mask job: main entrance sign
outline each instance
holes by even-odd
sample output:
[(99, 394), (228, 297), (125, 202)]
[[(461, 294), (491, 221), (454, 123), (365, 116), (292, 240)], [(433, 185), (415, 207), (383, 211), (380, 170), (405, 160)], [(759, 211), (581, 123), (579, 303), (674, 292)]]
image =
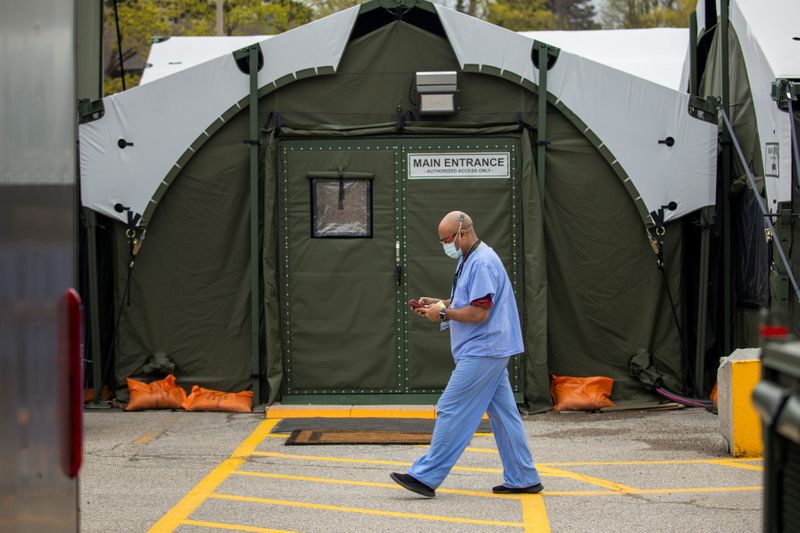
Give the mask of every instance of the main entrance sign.
[(510, 178), (510, 152), (487, 152), (483, 153), (465, 152), (451, 152), (449, 153), (408, 153), (408, 179), (441, 179), (464, 178)]

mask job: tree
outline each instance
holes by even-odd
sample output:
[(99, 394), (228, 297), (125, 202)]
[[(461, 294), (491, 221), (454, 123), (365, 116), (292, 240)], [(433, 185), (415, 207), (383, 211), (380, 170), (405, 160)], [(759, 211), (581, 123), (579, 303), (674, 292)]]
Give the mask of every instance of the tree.
[(510, 30), (515, 31), (556, 29), (557, 25), (556, 17), (549, 8), (547, 0), (494, 0), (486, 5), (485, 20)]
[(305, 4), (313, 9), (315, 19), (330, 15), (361, 3), (361, 0), (306, 0)]
[[(120, 32), (122, 39), (122, 60), (125, 66), (125, 84), (128, 89), (138, 84), (153, 38), (157, 36), (184, 36), (215, 35), (216, 11), (216, 0), (116, 0)], [(314, 12), (309, 6), (298, 0), (220, 0), (224, 3), (224, 34), (230, 35), (277, 34), (309, 22), (314, 19)], [(105, 0), (104, 42), (105, 94), (112, 94), (122, 89), (122, 83), (114, 5), (114, 0)]]
[(637, 28), (660, 27), (688, 27), (689, 18), (696, 5), (695, 0), (608, 0), (603, 10), (603, 23), (606, 28)]
[(596, 14), (595, 7), (590, 0), (549, 0), (549, 7), (555, 16), (557, 28), (565, 30), (579, 30), (598, 29), (599, 25), (595, 20)]
[(455, 9), (474, 17), (478, 17), (484, 14), (485, 8), (486, 0), (456, 0), (455, 5)]

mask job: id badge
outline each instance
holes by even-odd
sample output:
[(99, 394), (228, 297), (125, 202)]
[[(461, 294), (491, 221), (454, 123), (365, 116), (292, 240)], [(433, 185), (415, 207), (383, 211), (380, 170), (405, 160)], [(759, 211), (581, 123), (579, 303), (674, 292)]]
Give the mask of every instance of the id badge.
[(440, 331), (444, 332), (450, 328), (449, 320), (445, 321), (440, 323)]

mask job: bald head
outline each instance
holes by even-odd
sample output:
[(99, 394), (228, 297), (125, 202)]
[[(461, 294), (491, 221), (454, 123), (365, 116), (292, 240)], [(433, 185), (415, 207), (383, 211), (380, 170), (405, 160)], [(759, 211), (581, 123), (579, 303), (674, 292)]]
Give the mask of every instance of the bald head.
[(443, 217), (438, 228), (439, 239), (443, 241), (450, 238), (455, 234), (457, 234), (455, 239), (456, 247), (460, 249), (464, 248), (468, 250), (477, 239), (474, 229), (471, 217), (466, 213), (459, 211), (452, 211)]

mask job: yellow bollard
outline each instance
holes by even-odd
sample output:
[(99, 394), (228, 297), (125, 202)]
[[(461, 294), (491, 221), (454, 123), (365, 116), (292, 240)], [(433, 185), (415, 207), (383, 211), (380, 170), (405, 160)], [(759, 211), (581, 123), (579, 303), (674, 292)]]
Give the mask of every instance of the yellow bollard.
[(741, 349), (735, 351), (728, 357), (722, 359), (718, 372), (718, 409), (720, 421), (720, 430), (728, 445), (729, 452), (735, 457), (754, 457), (763, 455), (763, 445), (761, 421), (752, 402), (752, 392), (760, 380), (761, 372), (760, 349)]

